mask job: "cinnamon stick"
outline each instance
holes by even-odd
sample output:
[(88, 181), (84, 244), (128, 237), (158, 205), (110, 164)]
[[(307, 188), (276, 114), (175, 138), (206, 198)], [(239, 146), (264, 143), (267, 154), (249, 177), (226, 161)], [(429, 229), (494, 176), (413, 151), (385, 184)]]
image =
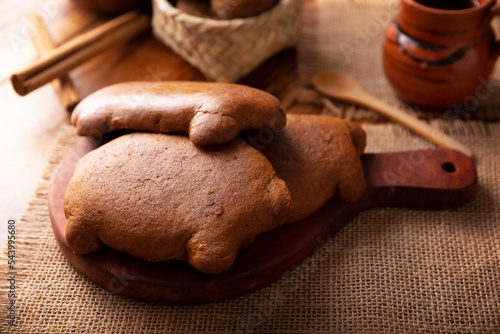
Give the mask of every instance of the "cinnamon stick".
[(29, 64), (26, 68), (11, 76), (11, 81), (14, 88), (17, 93), (23, 96), (51, 81), (66, 74), (72, 69), (88, 60), (114, 45), (127, 41), (144, 31), (150, 26), (149, 17), (137, 11), (133, 11), (124, 14), (90, 31), (75, 38), (53, 50)]
[[(63, 76), (53, 80), (52, 83), (61, 103), (65, 109), (71, 112), (81, 100), (80, 96), (68, 75)], [(35, 32), (33, 32), (32, 37), (35, 46), (40, 55), (42, 56), (57, 48), (51, 37), (43, 21), (40, 16), (35, 13), (30, 16), (30, 19), (37, 28)]]

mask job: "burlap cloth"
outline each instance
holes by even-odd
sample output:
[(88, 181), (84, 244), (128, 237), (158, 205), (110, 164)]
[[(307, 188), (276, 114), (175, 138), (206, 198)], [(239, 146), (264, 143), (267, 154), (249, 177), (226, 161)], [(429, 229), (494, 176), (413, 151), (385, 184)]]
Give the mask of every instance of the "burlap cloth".
[[(366, 211), (353, 220), (309, 259), (279, 280), (254, 293), (220, 303), (185, 307), (149, 304), (132, 300), (101, 288), (76, 271), (59, 250), (51, 230), (47, 204), (47, 190), (50, 178), (59, 162), (78, 140), (72, 127), (64, 128), (54, 148), (45, 173), (25, 213), (17, 223), (16, 236), (16, 327), (8, 326), (5, 314), (8, 301), (7, 262), (2, 252), (0, 266), (0, 333), (336, 333), (500, 333), (500, 154), (500, 124), (477, 121), (456, 121), (444, 120), (437, 118), (431, 123), (471, 147), (477, 156), (479, 187), (476, 199), (466, 206), (446, 211), (422, 211), (406, 209), (382, 208)], [(391, 103), (408, 108), (392, 92), (381, 73), (379, 49), (384, 30), (382, 26), (396, 13), (393, 0), (380, 4), (358, 1), (306, 1), (303, 37), (299, 57), (300, 72), (306, 78), (318, 70), (331, 69), (344, 70), (358, 79), (367, 90)], [(397, 125), (383, 124), (363, 124), (368, 136), (367, 152), (383, 152), (433, 147), (430, 143)], [(500, 98), (497, 94), (483, 103), (469, 118), (497, 119)], [(374, 29), (366, 45), (356, 44), (362, 52), (351, 53), (349, 61), (338, 47), (340, 43), (355, 43), (358, 30)], [(379, 119), (371, 111), (341, 106), (340, 116), (355, 119)], [(304, 52), (304, 43), (311, 47), (308, 52)]]
[[(64, 128), (53, 150), (48, 167), (25, 213), (17, 225), (17, 305), (17, 328), (9, 327), (4, 316), (0, 317), (0, 332), (6, 333), (327, 333), (500, 333), (500, 154), (500, 123), (434, 121), (435, 125), (470, 146), (478, 156), (479, 191), (475, 200), (466, 206), (446, 211), (422, 211), (406, 209), (382, 208), (366, 211), (351, 222), (329, 241), (311, 258), (279, 280), (254, 293), (220, 303), (185, 307), (149, 304), (132, 300), (105, 290), (77, 272), (61, 253), (52, 234), (47, 207), (47, 189), (50, 177), (61, 158), (72, 148), (78, 138), (71, 127)], [(399, 151), (433, 146), (398, 125), (363, 125), (368, 134), (368, 152)], [(0, 298), (2, 313), (6, 306), (7, 296), (5, 259), (2, 258)]]
[[(456, 119), (500, 120), (500, 61), (496, 66), (492, 75), (488, 89), (489, 94), (483, 93), (486, 98), (478, 98), (471, 96), (462, 107), (464, 113), (453, 107), (443, 111), (423, 110), (415, 106), (410, 105), (399, 99), (387, 80), (384, 73), (382, 63), (382, 46), (387, 26), (396, 17), (400, 0), (313, 0), (305, 2), (303, 18), (304, 22), (302, 35), (299, 44), (299, 71), (304, 85), (308, 84), (317, 72), (325, 70), (334, 70), (347, 73), (354, 77), (365, 90), (394, 106), (401, 108), (423, 119), (443, 118)], [(380, 121), (384, 118), (371, 111), (360, 108), (335, 103), (334, 115), (354, 120)], [(495, 30), (500, 30), (499, 20), (495, 20), (492, 25)]]

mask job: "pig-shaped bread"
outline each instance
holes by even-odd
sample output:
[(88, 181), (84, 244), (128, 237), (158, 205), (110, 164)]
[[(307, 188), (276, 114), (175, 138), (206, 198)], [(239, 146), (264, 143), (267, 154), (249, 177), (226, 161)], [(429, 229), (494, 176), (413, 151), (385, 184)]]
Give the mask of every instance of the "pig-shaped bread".
[(266, 136), (255, 133), (246, 135), (247, 141), (265, 155), (273, 166), (279, 178), (286, 182), (291, 194), (293, 202), (292, 210), (287, 218), (287, 222), (293, 222), (304, 219), (321, 208), (330, 198), (336, 198), (345, 202), (353, 202), (361, 199), (366, 189), (366, 184), (363, 167), (360, 158), (366, 144), (366, 134), (359, 124), (333, 117), (318, 115), (306, 115), (288, 114), (286, 127), (282, 130), (274, 132), (266, 131)]
[(219, 273), (229, 268), (234, 261), (239, 248), (251, 242), (259, 233), (276, 228), (284, 222), (291, 205), (291, 196), (285, 183), (277, 177), (271, 164), (261, 153), (240, 139), (236, 139), (227, 144), (210, 147), (201, 147), (192, 143), (187, 136), (146, 133), (132, 133), (118, 138), (85, 155), (76, 166), (64, 198), (64, 207), (67, 220), (66, 238), (69, 245), (76, 253), (84, 254), (96, 251), (104, 244), (114, 249), (148, 261), (164, 261), (175, 258), (186, 259), (195, 268), (206, 273)]
[(176, 81), (167, 81), (163, 82), (127, 82), (115, 84), (96, 91), (85, 98), (77, 105), (70, 119), (76, 127), (79, 135), (97, 138), (114, 130), (123, 129), (161, 133), (189, 134), (190, 139), (197, 145), (217, 145), (226, 143), (237, 137), (240, 132), (244, 130), (267, 128), (276, 130), (284, 127), (286, 123), (285, 113), (278, 99), (272, 95), (259, 89), (237, 84), (227, 83)]

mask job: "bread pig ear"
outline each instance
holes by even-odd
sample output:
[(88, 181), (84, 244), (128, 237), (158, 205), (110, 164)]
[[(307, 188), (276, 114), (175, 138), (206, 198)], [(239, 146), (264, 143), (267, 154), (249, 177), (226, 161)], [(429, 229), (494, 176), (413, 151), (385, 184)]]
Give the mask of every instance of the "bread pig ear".
[(237, 120), (230, 116), (207, 112), (205, 111), (198, 111), (192, 119), (189, 128), (189, 136), (192, 142), (198, 145), (218, 145), (226, 143), (237, 137), (241, 129), (241, 127)]
[(276, 219), (279, 224), (283, 223), (289, 214), (292, 206), (292, 200), (290, 192), (285, 182), (276, 176), (275, 176), (268, 185), (268, 196), (272, 210)]

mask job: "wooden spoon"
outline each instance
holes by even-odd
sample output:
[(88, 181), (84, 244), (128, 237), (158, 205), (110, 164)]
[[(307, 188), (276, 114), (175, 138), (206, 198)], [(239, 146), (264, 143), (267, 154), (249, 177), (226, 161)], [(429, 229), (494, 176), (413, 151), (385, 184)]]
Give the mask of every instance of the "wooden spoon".
[(331, 98), (345, 102), (352, 103), (369, 108), (385, 116), (394, 121), (398, 122), (440, 146), (455, 149), (470, 157), (474, 156), (471, 150), (453, 138), (445, 134), (421, 120), (403, 111), (388, 104), (365, 91), (354, 78), (339, 72), (330, 71), (320, 73), (315, 76), (313, 80), (314, 87), (321, 93)]

